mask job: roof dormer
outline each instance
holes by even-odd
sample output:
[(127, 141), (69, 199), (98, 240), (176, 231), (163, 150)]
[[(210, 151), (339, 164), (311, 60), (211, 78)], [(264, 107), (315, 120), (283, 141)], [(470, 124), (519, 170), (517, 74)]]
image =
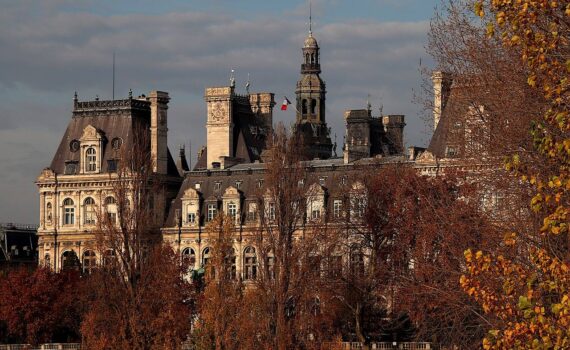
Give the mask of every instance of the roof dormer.
[(84, 128), (83, 133), (79, 141), (80, 142), (81, 158), (80, 165), (81, 163), (81, 174), (97, 174), (101, 172), (101, 162), (103, 150), (103, 141), (104, 137), (102, 132), (91, 125)]

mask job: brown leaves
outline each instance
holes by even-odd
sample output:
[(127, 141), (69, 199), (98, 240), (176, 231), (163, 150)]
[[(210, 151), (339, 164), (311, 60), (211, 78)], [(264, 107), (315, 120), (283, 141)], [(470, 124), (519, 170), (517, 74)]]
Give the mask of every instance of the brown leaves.
[(78, 304), (80, 287), (78, 275), (74, 273), (55, 274), (47, 269), (41, 268), (34, 271), (30, 271), (22, 268), (11, 272), (6, 277), (0, 277), (0, 324), (5, 323), (7, 333), (1, 343), (9, 342), (37, 344), (43, 342), (68, 341), (69, 338), (75, 340), (80, 339), (78, 334), (80, 321)]

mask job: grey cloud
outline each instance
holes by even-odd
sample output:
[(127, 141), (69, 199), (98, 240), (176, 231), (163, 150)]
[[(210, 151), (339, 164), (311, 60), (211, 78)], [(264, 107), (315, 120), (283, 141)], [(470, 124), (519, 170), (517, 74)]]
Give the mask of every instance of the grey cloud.
[[(292, 99), (301, 61), (300, 49), (306, 33), (305, 19), (292, 16), (293, 20), (267, 16), (249, 21), (233, 18), (227, 14), (189, 12), (152, 15), (125, 15), (101, 16), (81, 10), (63, 13), (56, 3), (37, 10), (31, 15), (22, 9), (31, 8), (33, 2), (25, 0), (20, 7), (12, 4), (0, 16), (0, 45), (4, 48), (0, 60), (0, 92), (24, 89), (28, 98), (13, 98), (16, 93), (0, 95), (0, 130), (16, 131), (20, 141), (0, 137), (1, 178), (10, 178), (14, 185), (0, 185), (1, 193), (13, 193), (17, 187), (27, 196), (18, 207), (12, 206), (6, 196), (0, 197), (0, 221), (14, 218), (35, 222), (37, 202), (33, 182), (41, 169), (48, 165), (71, 114), (71, 95), (78, 89), (80, 99), (92, 99), (97, 93), (103, 98), (110, 98), (112, 52), (117, 51), (117, 96), (125, 96), (130, 87), (137, 94), (156, 89), (170, 91), (171, 97), (169, 140), (172, 152), (176, 153), (177, 145), (192, 140), (193, 158), (204, 140), (205, 108), (202, 97), (205, 86), (228, 84), (229, 69), (235, 68), (238, 79), (238, 88), (243, 91), (247, 73), (251, 74), (252, 90), (275, 91), (278, 104), (284, 94)], [(370, 21), (354, 21), (347, 23), (333, 23), (317, 27), (315, 34), (322, 48), (323, 77), (327, 83), (327, 118), (338, 138), (339, 150), (342, 145), (343, 125), (343, 110), (351, 108), (364, 108), (367, 93), (371, 94), (376, 114), (380, 103), (384, 104), (384, 113), (407, 114), (408, 143), (418, 143), (426, 140), (421, 136), (423, 122), (417, 117), (418, 107), (412, 104), (412, 88), (419, 86), (420, 78), (417, 69), (418, 58), (424, 55), (423, 47), (428, 26), (426, 22), (403, 22), (381, 23)], [(293, 114), (275, 110), (275, 121), (292, 122)], [(53, 96), (53, 101), (46, 103), (45, 95)]]

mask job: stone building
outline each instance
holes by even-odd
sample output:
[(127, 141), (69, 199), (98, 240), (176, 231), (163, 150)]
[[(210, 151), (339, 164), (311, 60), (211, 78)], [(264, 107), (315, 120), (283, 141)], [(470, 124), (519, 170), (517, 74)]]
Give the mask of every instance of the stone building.
[[(112, 182), (120, 162), (120, 150), (133, 150), (132, 135), (137, 127), (148, 131), (154, 175), (166, 189), (152, 200), (157, 226), (161, 228), (163, 238), (190, 260), (197, 269), (210, 259), (211, 243), (205, 233), (205, 227), (217, 214), (224, 213), (236, 219), (236, 236), (234, 240), (236, 274), (245, 279), (252, 278), (251, 265), (255, 250), (251, 233), (258, 226), (259, 209), (256, 200), (263, 185), (265, 170), (264, 155), (272, 128), (274, 94), (267, 92), (238, 95), (235, 90), (235, 82), (231, 78), (229, 86), (206, 88), (204, 97), (206, 105), (206, 145), (200, 150), (197, 162), (192, 168), (187, 162), (182, 148), (175, 162), (167, 146), (169, 93), (153, 91), (146, 96), (109, 101), (79, 101), (75, 95), (72, 117), (50, 166), (43, 170), (37, 180), (40, 197), (40, 218), (38, 250), (40, 262), (56, 270), (81, 267), (85, 272), (102, 262), (101, 252), (95, 250), (93, 231), (96, 227), (96, 211), (116, 216), (116, 208), (111, 194)], [(445, 156), (434, 146), (427, 149), (413, 148), (408, 158), (404, 153), (403, 130), (406, 122), (403, 115), (373, 115), (370, 108), (346, 111), (344, 117), (346, 132), (342, 155), (336, 156), (325, 117), (326, 86), (321, 77), (320, 49), (314, 34), (310, 31), (301, 50), (301, 75), (296, 88), (296, 118), (293, 130), (302, 141), (300, 150), (308, 177), (298, 186), (306, 186), (308, 192), (306, 222), (317, 220), (334, 221), (358, 218), (362, 184), (355, 179), (363, 170), (398, 163), (415, 167), (423, 174), (436, 175), (446, 166)]]
[(76, 93), (73, 103), (73, 114), (50, 166), (44, 169), (39, 176), (36, 183), (39, 189), (40, 201), (40, 217), (38, 231), (38, 244), (39, 262), (56, 270), (63, 268), (82, 268), (85, 272), (97, 265), (101, 260), (100, 253), (96, 251), (93, 232), (97, 227), (97, 213), (103, 212), (113, 220), (117, 220), (117, 207), (113, 192), (113, 183), (117, 178), (116, 172), (120, 165), (122, 152), (126, 150), (138, 151), (133, 149), (134, 135), (138, 130), (144, 130), (148, 133), (147, 144), (152, 159), (153, 173), (160, 182), (164, 184), (165, 191), (155, 194), (153, 202), (156, 226), (160, 228), (169, 209), (170, 200), (175, 196), (182, 180), (167, 145), (167, 114), (169, 98), (168, 93), (154, 90), (147, 96), (108, 101), (79, 101)]

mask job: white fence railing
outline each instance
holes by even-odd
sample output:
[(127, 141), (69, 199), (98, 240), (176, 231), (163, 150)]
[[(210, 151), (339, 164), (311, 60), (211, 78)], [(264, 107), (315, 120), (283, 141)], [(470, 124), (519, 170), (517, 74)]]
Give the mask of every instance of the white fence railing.
[(34, 346), (27, 344), (16, 344), (0, 345), (0, 350), (80, 350), (81, 348), (80, 343), (53, 343), (49, 344), (43, 344)]
[(426, 342), (373, 342), (366, 348), (363, 343), (357, 342), (343, 342), (341, 343), (324, 343), (321, 349), (324, 350), (362, 350), (367, 349), (374, 350), (437, 350), (437, 348), (430, 343)]

